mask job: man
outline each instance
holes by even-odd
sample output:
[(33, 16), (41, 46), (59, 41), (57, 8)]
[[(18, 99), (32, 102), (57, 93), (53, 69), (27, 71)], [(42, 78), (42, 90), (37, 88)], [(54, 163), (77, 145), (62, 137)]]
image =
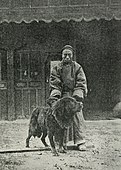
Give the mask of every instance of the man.
[[(50, 99), (54, 99), (57, 100), (62, 97), (66, 96), (70, 96), (74, 97), (77, 101), (79, 101), (83, 103), (85, 96), (86, 98), (87, 92), (87, 83), (85, 75), (81, 65), (74, 61), (73, 62), (74, 51), (71, 45), (65, 45), (62, 50), (62, 61), (60, 61), (57, 65), (53, 67), (50, 77)], [(75, 114), (72, 127), (71, 134), (71, 138), (77, 146), (79, 150), (84, 150), (85, 148), (85, 142), (83, 133), (84, 127), (84, 120), (82, 112), (82, 110), (79, 112)], [(70, 135), (69, 134), (71, 133), (68, 133), (68, 139)]]

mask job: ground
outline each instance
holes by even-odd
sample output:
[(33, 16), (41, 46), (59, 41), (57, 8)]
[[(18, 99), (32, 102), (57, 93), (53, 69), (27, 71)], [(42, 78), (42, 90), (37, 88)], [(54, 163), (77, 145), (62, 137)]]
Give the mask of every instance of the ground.
[[(120, 150), (121, 142), (121, 119), (115, 119), (113, 120), (104, 120), (86, 121), (86, 141), (87, 151), (79, 151), (72, 148), (65, 154), (61, 154), (57, 157), (53, 156), (52, 155), (51, 151), (36, 151), (32, 152), (14, 153), (0, 153), (0, 170), (121, 170), (121, 148)], [(24, 120), (8, 121), (0, 121), (0, 150), (11, 149), (25, 149), (25, 140), (27, 135), (29, 120), (22, 119)], [(43, 147), (42, 143), (41, 143), (40, 139), (36, 138), (31, 138), (30, 145), (31, 149), (37, 147), (35, 148)]]

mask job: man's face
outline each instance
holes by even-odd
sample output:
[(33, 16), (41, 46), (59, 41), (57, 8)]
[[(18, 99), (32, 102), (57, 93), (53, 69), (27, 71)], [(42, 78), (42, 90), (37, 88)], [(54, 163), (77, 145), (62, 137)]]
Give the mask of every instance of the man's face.
[(62, 60), (66, 63), (70, 63), (72, 61), (73, 53), (72, 51), (68, 49), (64, 49), (62, 53)]

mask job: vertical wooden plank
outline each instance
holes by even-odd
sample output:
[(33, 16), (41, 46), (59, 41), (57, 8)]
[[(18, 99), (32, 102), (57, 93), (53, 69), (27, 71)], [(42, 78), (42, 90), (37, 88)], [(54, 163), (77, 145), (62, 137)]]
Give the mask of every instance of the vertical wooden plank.
[(7, 51), (1, 51), (1, 74), (2, 72), (1, 76), (1, 80), (6, 81), (7, 81)]
[(2, 78), (1, 73), (1, 52), (0, 55), (0, 82), (1, 80), (1, 76)]
[(7, 103), (8, 101), (8, 119), (10, 120), (14, 120), (15, 118), (15, 98), (14, 93), (15, 95), (14, 86), (14, 64), (13, 60), (14, 62), (13, 54), (13, 50), (9, 49), (8, 48), (7, 55), (7, 84), (8, 94), (8, 98)]
[(20, 65), (21, 61), (21, 54), (20, 54), (16, 51), (14, 54), (14, 63), (15, 77), (15, 81), (17, 81), (21, 80), (21, 76), (22, 78), (21, 73)]
[[(0, 121), (2, 118), (1, 105), (1, 99), (2, 95), (1, 94), (1, 89), (0, 91)], [(1, 80), (1, 52), (0, 54), (0, 82)]]
[(46, 98), (45, 96), (46, 99), (44, 100), (47, 100), (49, 96), (49, 85), (50, 71), (50, 61), (46, 61), (48, 62), (45, 62), (45, 88)]
[(36, 107), (40, 106), (39, 105), (38, 100), (38, 89), (36, 89)]
[(16, 114), (16, 118), (22, 118), (22, 91), (20, 90), (16, 90), (15, 95), (15, 106)]
[(0, 91), (0, 121), (2, 119), (2, 115), (1, 108), (1, 89)]
[(0, 90), (0, 102), (1, 100), (0, 105), (1, 109), (0, 107), (1, 115), (1, 119), (3, 120), (7, 120), (8, 116), (7, 107), (6, 102), (7, 104), (7, 90)]
[(76, 61), (76, 37), (73, 42), (74, 53), (73, 60)]
[(42, 84), (41, 88), (42, 88), (41, 94), (42, 100), (42, 106), (45, 106), (46, 101), (44, 100), (46, 100), (45, 95), (45, 66), (41, 61), (42, 69), (41, 67), (42, 75), (42, 80), (41, 84)]
[(45, 64), (43, 60), (42, 61), (42, 56), (45, 56), (45, 58), (47, 54), (42, 54), (40, 51), (39, 54), (39, 63), (40, 63), (39, 67), (41, 80), (41, 86), (38, 90), (38, 105), (41, 107), (45, 105), (45, 87), (46, 89), (45, 84), (45, 76), (46, 78), (45, 73)]
[(28, 90), (23, 90), (23, 113), (26, 118), (29, 118), (30, 113), (29, 112), (29, 94)]
[(42, 95), (41, 91), (43, 90), (39, 89), (38, 90), (38, 104), (41, 108), (42, 104)]
[[(7, 105), (7, 90), (6, 88), (2, 88), (2, 87), (1, 85), (0, 94), (0, 119), (5, 120), (6, 120), (8, 116)], [(2, 50), (0, 50), (0, 83), (3, 83), (3, 81), (5, 82), (7, 78), (7, 60), (6, 62), (7, 58), (6, 51)]]
[(30, 114), (32, 111), (36, 106), (36, 90), (35, 89), (31, 89), (30, 92)]

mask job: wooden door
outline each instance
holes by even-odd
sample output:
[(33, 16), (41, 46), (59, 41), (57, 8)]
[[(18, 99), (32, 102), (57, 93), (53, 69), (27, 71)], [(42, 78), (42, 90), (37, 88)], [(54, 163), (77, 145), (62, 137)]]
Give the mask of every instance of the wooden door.
[(45, 105), (45, 74), (44, 63), (42, 57), (42, 55), (40, 51), (16, 51), (15, 53), (15, 57), (14, 62), (15, 62), (14, 66), (15, 70), (15, 102), (16, 118), (24, 118), (24, 117), (28, 118), (33, 109), (34, 108), (38, 106), (40, 106), (40, 107)]

